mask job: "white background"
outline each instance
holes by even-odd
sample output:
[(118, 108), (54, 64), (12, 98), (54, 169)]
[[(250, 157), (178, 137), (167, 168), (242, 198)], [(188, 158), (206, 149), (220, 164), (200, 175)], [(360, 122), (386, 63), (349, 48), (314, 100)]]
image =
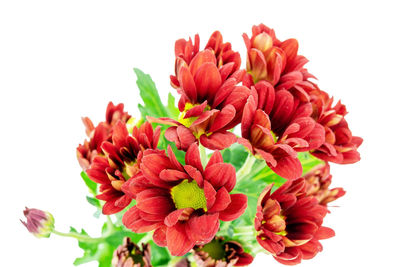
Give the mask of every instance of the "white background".
[[(251, 26), (262, 22), (275, 29), (279, 39), (298, 38), (300, 45), (300, 52), (310, 60), (308, 69), (319, 78), (320, 87), (344, 102), (350, 112), (347, 117), (353, 133), (365, 138), (360, 150), (363, 159), (355, 165), (333, 167), (334, 185), (345, 187), (347, 193), (327, 217), (326, 225), (335, 229), (337, 236), (324, 242), (324, 251), (312, 260), (303, 262), (301, 266), (398, 266), (399, 214), (399, 79), (399, 10), (394, 1), (265, 1), (195, 1), (159, 1), (93, 1), (13, 1), (9, 0), (0, 3), (0, 78), (1, 192), (0, 239), (3, 246), (0, 251), (2, 266), (72, 266), (73, 259), (82, 253), (73, 240), (57, 237), (39, 240), (30, 235), (19, 222), (25, 205), (51, 211), (55, 217), (57, 229), (67, 231), (69, 226), (84, 227), (91, 234), (98, 235), (99, 222), (92, 217), (93, 208), (85, 202), (86, 188), (79, 175), (80, 171), (75, 155), (75, 149), (85, 136), (80, 116), (90, 116), (95, 123), (103, 119), (107, 101), (123, 102), (130, 113), (137, 114), (138, 93), (132, 68), (137, 67), (152, 75), (164, 99), (171, 90), (168, 77), (174, 70), (174, 40), (200, 34), (203, 48), (211, 33), (218, 28), (229, 42), (245, 57), (245, 47), (241, 37), (242, 32), (251, 33)], [(269, 256), (259, 256), (253, 266), (280, 266)]]

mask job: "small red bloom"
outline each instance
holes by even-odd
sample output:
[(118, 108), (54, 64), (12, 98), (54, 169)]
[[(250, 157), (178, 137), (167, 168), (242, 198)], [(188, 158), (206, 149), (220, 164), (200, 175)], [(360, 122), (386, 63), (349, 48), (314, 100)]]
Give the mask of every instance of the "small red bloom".
[(222, 154), (218, 150), (212, 155), (206, 167), (203, 169), (197, 144), (192, 144), (187, 151), (185, 158), (186, 165), (182, 166), (177, 160), (171, 148), (168, 146), (168, 157), (163, 151), (155, 150), (148, 150), (144, 151), (140, 166), (140, 172), (123, 185), (125, 190), (136, 196), (136, 205), (125, 213), (122, 221), (126, 227), (137, 233), (148, 232), (154, 230), (153, 239), (160, 246), (167, 246), (172, 255), (177, 256), (184, 255), (196, 245), (206, 244), (212, 240), (219, 228), (219, 220), (230, 221), (239, 217), (247, 207), (247, 197), (242, 194), (228, 194), (235, 187), (236, 179), (235, 169), (231, 164), (223, 163)]
[(253, 258), (251, 254), (244, 252), (242, 245), (238, 242), (234, 241), (224, 241), (224, 237), (215, 237), (214, 240), (207, 244), (194, 247), (194, 256), (197, 266), (202, 267), (220, 267), (243, 266), (247, 266), (251, 264), (253, 260)]
[(118, 121), (114, 127), (111, 142), (105, 141), (101, 146), (104, 156), (97, 156), (87, 171), (89, 178), (95, 182), (101, 184), (100, 189), (101, 194), (96, 197), (106, 202), (103, 208), (103, 214), (111, 214), (119, 212), (127, 206), (135, 196), (128, 193), (123, 192), (122, 187), (124, 183), (138, 172), (142, 152), (148, 149), (156, 149), (160, 134), (160, 129), (158, 126), (154, 132), (150, 123), (146, 122), (138, 128), (135, 126), (131, 135), (129, 135), (126, 125), (122, 121)]
[(304, 73), (307, 78), (309, 76), (308, 72), (302, 67), (309, 61), (305, 57), (297, 54), (298, 50), (298, 43), (296, 39), (289, 39), (282, 42), (276, 37), (274, 30), (269, 28), (263, 24), (261, 24), (252, 28), (252, 36), (250, 39), (245, 33), (243, 36), (247, 49), (247, 70), (252, 76), (254, 83), (263, 80), (268, 82), (275, 86), (280, 82), (281, 77), (286, 81), (285, 75), (289, 73), (300, 73)]
[(324, 163), (315, 167), (307, 173), (305, 174), (304, 178), (306, 182), (306, 192), (308, 196), (315, 196), (321, 205), (326, 205), (331, 202), (343, 196), (346, 192), (341, 188), (337, 188), (329, 189), (332, 180), (332, 176), (330, 173), (330, 167), (328, 163)]
[(181, 114), (178, 121), (167, 118), (149, 118), (151, 122), (156, 122), (173, 125), (167, 131), (165, 136), (170, 141), (175, 142), (178, 148), (185, 150), (194, 142), (200, 141), (202, 145), (210, 149), (223, 149), (236, 142), (236, 136), (228, 131), (241, 122), (242, 110), (251, 91), (247, 87), (236, 85), (241, 81), (245, 71), (240, 69), (240, 57), (238, 53), (231, 50), (231, 44), (222, 42), (222, 35), (216, 31), (211, 37), (205, 49), (199, 52), (199, 39), (196, 34), (194, 46), (191, 40), (187, 41), (181, 39), (177, 41), (175, 47), (176, 61), (175, 68), (176, 76), (171, 76), (171, 83), (181, 95), (178, 105)]
[(294, 97), (290, 92), (283, 90), (276, 92), (270, 83), (263, 81), (259, 81), (253, 88), (253, 92), (246, 103), (243, 114), (241, 126), (242, 132), (242, 137), (238, 141), (250, 150), (253, 154), (257, 154), (261, 156), (272, 170), (284, 178), (291, 179), (300, 177), (302, 173), (302, 167), (300, 162), (297, 157), (297, 152), (302, 151), (307, 151), (319, 147), (323, 142), (324, 132), (323, 128), (310, 117), (312, 111), (312, 107), (310, 103), (303, 103)]
[(87, 117), (81, 118), (84, 124), (86, 129), (86, 133), (89, 138), (89, 141), (85, 140), (83, 145), (80, 144), (77, 148), (77, 157), (80, 165), (84, 171), (89, 168), (94, 158), (98, 155), (102, 155), (101, 145), (105, 140), (111, 141), (112, 130), (115, 124), (120, 120), (125, 123), (132, 117), (122, 109), (125, 107), (122, 103), (116, 106), (111, 102), (109, 102), (106, 112), (106, 121), (99, 123), (95, 128), (91, 120)]
[(310, 196), (306, 196), (306, 181), (302, 178), (291, 180), (288, 181), (273, 193), (271, 194), (272, 185), (267, 186), (259, 197), (255, 222), (255, 228), (258, 233), (257, 240), (261, 246), (271, 253), (278, 262), (288, 265), (294, 265), (300, 263), (302, 259), (312, 259), (318, 252), (322, 251), (322, 246), (318, 240), (334, 237), (334, 232), (332, 229), (322, 226), (323, 219), (327, 213), (327, 207), (318, 204), (318, 199)]
[(333, 98), (330, 98), (327, 93), (317, 88), (310, 93), (314, 111), (312, 117), (320, 124), (324, 127), (325, 133), (325, 142), (320, 147), (310, 152), (315, 156), (323, 160), (341, 164), (349, 164), (357, 162), (360, 160), (360, 155), (357, 150), (364, 140), (361, 137), (353, 136), (344, 117), (348, 113), (345, 106), (340, 101), (334, 106), (332, 106)]

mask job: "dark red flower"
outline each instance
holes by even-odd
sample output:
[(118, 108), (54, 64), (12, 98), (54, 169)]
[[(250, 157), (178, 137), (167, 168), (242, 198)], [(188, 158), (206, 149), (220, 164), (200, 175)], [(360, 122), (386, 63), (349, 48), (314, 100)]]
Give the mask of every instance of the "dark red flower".
[(209, 243), (204, 245), (194, 246), (194, 258), (198, 267), (221, 267), (242, 266), (246, 266), (252, 264), (253, 258), (251, 254), (244, 252), (242, 245), (238, 242), (234, 241), (225, 241), (223, 237), (216, 237)]
[(311, 150), (317, 148), (323, 143), (324, 133), (323, 127), (314, 121), (310, 116), (312, 113), (312, 107), (310, 103), (302, 103), (289, 92), (284, 90), (276, 92), (272, 85), (264, 81), (260, 81), (253, 87), (252, 94), (248, 99), (244, 109), (241, 126), (242, 132), (242, 137), (238, 141), (250, 150), (253, 154), (261, 156), (272, 170), (284, 178), (291, 179), (300, 177), (302, 173), (302, 166), (297, 156), (297, 152)]
[(149, 244), (142, 244), (142, 249), (136, 244), (132, 242), (129, 237), (125, 237), (122, 244), (115, 250), (113, 254), (112, 265), (114, 267), (151, 267), (151, 259), (150, 248)]
[(125, 213), (122, 221), (126, 227), (137, 233), (148, 232), (154, 230), (153, 239), (160, 246), (167, 246), (172, 255), (177, 256), (184, 255), (196, 245), (206, 244), (212, 240), (219, 228), (219, 220), (230, 221), (239, 217), (245, 210), (247, 206), (247, 197), (242, 194), (229, 194), (235, 186), (236, 180), (235, 168), (230, 164), (224, 163), (220, 152), (216, 151), (211, 157), (206, 167), (203, 169), (197, 144), (192, 144), (187, 151), (185, 157), (186, 165), (182, 166), (177, 160), (171, 148), (168, 146), (168, 157), (164, 151), (154, 150), (148, 150), (144, 151), (140, 166), (140, 172), (123, 185), (125, 190), (136, 196), (136, 205)]
[(357, 162), (360, 160), (360, 155), (357, 150), (364, 140), (361, 137), (353, 136), (350, 130), (347, 122), (344, 117), (348, 113), (345, 106), (340, 101), (333, 107), (333, 98), (330, 98), (327, 93), (317, 88), (310, 93), (311, 99), (314, 111), (312, 117), (320, 124), (324, 127), (325, 133), (325, 142), (320, 147), (310, 152), (315, 156), (323, 160), (341, 164), (349, 164)]
[(271, 253), (278, 262), (288, 265), (294, 265), (300, 263), (302, 259), (312, 259), (318, 252), (322, 251), (322, 246), (318, 240), (334, 237), (334, 232), (332, 229), (322, 226), (323, 220), (327, 212), (327, 207), (318, 204), (318, 200), (314, 197), (310, 196), (306, 196), (306, 181), (302, 178), (289, 180), (273, 193), (271, 193), (272, 185), (267, 186), (259, 197), (255, 222), (255, 228), (257, 232), (257, 240), (262, 247)]
[(150, 123), (146, 122), (139, 127), (134, 127), (131, 136), (128, 132), (125, 123), (119, 120), (114, 127), (111, 142), (105, 141), (101, 146), (104, 156), (97, 156), (87, 171), (89, 178), (95, 182), (101, 184), (100, 189), (101, 194), (96, 197), (106, 202), (103, 208), (103, 214), (111, 214), (119, 212), (127, 206), (135, 196), (129, 193), (125, 193), (122, 189), (123, 184), (138, 172), (142, 152), (148, 149), (156, 149), (160, 134), (160, 129), (158, 126), (154, 132)]
[(210, 149), (223, 149), (236, 142), (236, 136), (228, 131), (240, 123), (243, 109), (251, 90), (244, 86), (236, 85), (241, 81), (245, 71), (240, 69), (240, 57), (238, 53), (232, 51), (230, 43), (223, 43), (221, 33), (215, 32), (211, 37), (205, 49), (199, 52), (199, 39), (196, 35), (194, 46), (191, 40), (187, 41), (182, 39), (177, 41), (175, 48), (176, 59), (175, 76), (171, 76), (171, 83), (181, 95), (178, 105), (181, 114), (178, 121), (167, 118), (148, 119), (153, 122), (157, 122), (171, 125), (165, 135), (168, 140), (174, 142), (181, 150), (187, 150), (191, 143), (199, 141), (202, 145)]
[(311, 170), (305, 174), (304, 178), (306, 182), (306, 192), (308, 196), (313, 196), (318, 199), (320, 205), (326, 205), (331, 202), (343, 196), (346, 192), (341, 188), (336, 188), (330, 189), (329, 187), (331, 183), (332, 179), (332, 175), (330, 173), (330, 167), (328, 163), (324, 163), (315, 167)]
[(107, 140), (111, 142), (112, 130), (115, 124), (120, 120), (125, 123), (132, 117), (126, 112), (124, 112), (124, 105), (121, 103), (116, 106), (111, 102), (109, 102), (106, 112), (106, 116), (105, 121), (100, 123), (95, 127), (92, 121), (87, 117), (81, 118), (84, 124), (86, 129), (86, 133), (89, 139), (84, 141), (83, 145), (80, 144), (77, 148), (77, 157), (80, 165), (85, 172), (89, 168), (94, 158), (98, 155), (102, 155), (102, 151), (101, 146), (103, 142)]
[(26, 218), (26, 222), (20, 220), (23, 225), (27, 228), (27, 230), (35, 236), (39, 238), (45, 237), (49, 237), (52, 232), (54, 228), (54, 219), (52, 215), (48, 212), (37, 209), (30, 209), (26, 207), (23, 213)]

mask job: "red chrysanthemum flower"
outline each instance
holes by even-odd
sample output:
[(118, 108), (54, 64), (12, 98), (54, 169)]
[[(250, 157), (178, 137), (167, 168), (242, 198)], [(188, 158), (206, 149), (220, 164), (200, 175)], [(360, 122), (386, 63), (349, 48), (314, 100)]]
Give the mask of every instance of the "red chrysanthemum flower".
[(289, 180), (273, 193), (271, 194), (272, 185), (267, 186), (259, 197), (255, 222), (255, 228), (257, 232), (257, 240), (261, 246), (271, 253), (278, 262), (288, 265), (292, 265), (300, 263), (302, 259), (312, 259), (318, 252), (322, 251), (322, 246), (318, 240), (334, 237), (334, 232), (332, 229), (322, 226), (323, 219), (327, 213), (327, 207), (318, 204), (318, 200), (314, 197), (310, 196), (306, 196), (306, 181), (302, 178)]
[(327, 93), (317, 88), (310, 93), (314, 111), (312, 117), (325, 128), (325, 142), (320, 147), (310, 152), (315, 156), (323, 160), (341, 164), (349, 164), (357, 162), (360, 160), (360, 155), (357, 150), (364, 140), (361, 137), (353, 136), (344, 117), (348, 113), (345, 106), (340, 101), (334, 106), (332, 106), (333, 102), (333, 98), (330, 98)]
[(209, 243), (204, 245), (194, 246), (194, 258), (198, 267), (222, 267), (243, 266), (247, 266), (251, 264), (253, 260), (253, 258), (251, 254), (244, 252), (242, 245), (236, 241), (224, 241), (224, 237), (216, 237)]
[(240, 123), (243, 109), (251, 90), (244, 86), (236, 85), (241, 81), (245, 70), (239, 70), (240, 64), (240, 57), (238, 53), (232, 51), (230, 43), (223, 43), (221, 33), (215, 32), (210, 39), (204, 51), (198, 52), (199, 39), (196, 35), (194, 46), (191, 40), (187, 41), (182, 39), (177, 41), (175, 46), (176, 62), (176, 76), (171, 76), (171, 83), (181, 95), (178, 105), (181, 114), (178, 122), (169, 118), (150, 119), (150, 121), (173, 125), (165, 132), (165, 137), (170, 141), (174, 142), (179, 149), (187, 150), (190, 145), (198, 140), (206, 147), (210, 149), (223, 149), (236, 142), (236, 135), (227, 131)]
[(126, 227), (137, 233), (141, 233), (154, 230), (153, 239), (160, 246), (167, 246), (172, 255), (177, 256), (183, 255), (189, 251), (196, 245), (206, 244), (212, 240), (219, 228), (219, 220), (230, 221), (239, 217), (245, 210), (247, 206), (247, 197), (243, 194), (228, 194), (235, 187), (236, 179), (235, 169), (231, 164), (223, 163), (222, 154), (218, 150), (212, 155), (206, 167), (203, 169), (197, 144), (192, 144), (187, 151), (185, 158), (186, 165), (182, 166), (177, 160), (171, 148), (168, 146), (168, 157), (164, 151), (154, 150), (145, 150), (140, 166), (141, 172), (132, 178), (124, 185), (125, 189), (136, 195), (136, 205), (125, 213), (122, 221)]
[(121, 103), (116, 106), (110, 101), (106, 110), (106, 117), (105, 121), (100, 123), (95, 127), (92, 121), (87, 117), (81, 118), (84, 124), (86, 129), (86, 133), (90, 140), (85, 140), (83, 145), (80, 144), (77, 148), (77, 156), (79, 163), (83, 170), (88, 169), (92, 162), (95, 157), (102, 154), (101, 146), (103, 142), (107, 140), (111, 141), (112, 130), (115, 124), (120, 120), (125, 123), (132, 117), (126, 112), (124, 112), (124, 105)]
[(330, 167), (328, 163), (324, 163), (315, 167), (311, 170), (305, 174), (304, 178), (306, 182), (306, 192), (308, 196), (313, 196), (318, 199), (320, 205), (326, 205), (331, 202), (343, 196), (346, 192), (341, 188), (336, 188), (330, 189), (329, 187), (332, 181), (332, 176), (330, 173)]
[(274, 30), (269, 28), (263, 24), (252, 27), (252, 36), (250, 39), (245, 33), (243, 36), (247, 49), (247, 70), (251, 76), (251, 82), (266, 81), (270, 83), (278, 89), (291, 89), (303, 93), (304, 89), (314, 86), (311, 83), (307, 82), (307, 78), (314, 77), (303, 68), (308, 61), (305, 57), (297, 54), (298, 50), (298, 43), (296, 39), (289, 39), (282, 42), (276, 36)]
[(156, 149), (160, 135), (160, 129), (158, 126), (154, 132), (150, 123), (146, 122), (139, 127), (134, 127), (131, 136), (128, 132), (125, 123), (119, 120), (114, 127), (111, 142), (105, 141), (101, 146), (104, 156), (97, 156), (90, 167), (87, 171), (89, 178), (95, 182), (101, 184), (100, 189), (101, 194), (96, 196), (98, 199), (106, 201), (103, 207), (103, 214), (113, 214), (119, 212), (127, 206), (135, 196), (129, 193), (126, 194), (122, 189), (123, 184), (138, 172), (142, 152), (148, 149)]
[(261, 156), (272, 170), (284, 178), (291, 179), (300, 177), (302, 173), (302, 166), (297, 156), (297, 152), (311, 150), (319, 147), (324, 141), (324, 132), (323, 127), (314, 121), (310, 116), (312, 113), (312, 107), (310, 103), (304, 103), (295, 98), (289, 91), (281, 90), (276, 92), (270, 83), (263, 81), (259, 81), (253, 88), (252, 94), (249, 98), (245, 106), (241, 123), (242, 135), (238, 142), (248, 148), (253, 154)]

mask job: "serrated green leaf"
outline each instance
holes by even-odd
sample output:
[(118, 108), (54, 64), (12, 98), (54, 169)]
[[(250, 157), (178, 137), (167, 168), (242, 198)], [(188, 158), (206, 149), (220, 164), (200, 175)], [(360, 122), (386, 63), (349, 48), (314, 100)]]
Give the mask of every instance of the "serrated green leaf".
[(82, 171), (81, 174), (81, 176), (89, 190), (89, 191), (93, 196), (97, 195), (97, 183), (96, 183), (90, 179), (86, 173), (87, 172)]
[(159, 117), (168, 117), (168, 111), (162, 103), (154, 82), (149, 75), (144, 73), (140, 69), (134, 68), (137, 78), (137, 85), (140, 91), (140, 95), (143, 101), (143, 106), (139, 104), (139, 109), (142, 114), (144, 118), (148, 115), (158, 118)]

